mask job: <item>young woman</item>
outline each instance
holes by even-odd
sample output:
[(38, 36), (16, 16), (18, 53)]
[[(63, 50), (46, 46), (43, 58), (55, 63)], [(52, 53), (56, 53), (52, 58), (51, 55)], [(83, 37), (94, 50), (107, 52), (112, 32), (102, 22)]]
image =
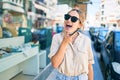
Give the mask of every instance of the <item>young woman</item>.
[(64, 26), (64, 31), (61, 33), (55, 34), (53, 37), (50, 53), (48, 56), (51, 60), (52, 65), (56, 70), (56, 80), (93, 80), (93, 69), (92, 65), (94, 62), (93, 55), (91, 47), (91, 41), (88, 37), (81, 33), (76, 30), (79, 29), (83, 27), (82, 21), (82, 17), (80, 11), (76, 9), (71, 9), (66, 15), (65, 13), (64, 19), (65, 17)]

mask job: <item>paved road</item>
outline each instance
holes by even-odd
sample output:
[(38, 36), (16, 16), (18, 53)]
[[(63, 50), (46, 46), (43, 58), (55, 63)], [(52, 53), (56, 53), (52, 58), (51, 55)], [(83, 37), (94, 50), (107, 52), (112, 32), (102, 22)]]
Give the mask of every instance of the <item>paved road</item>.
[[(93, 41), (92, 44), (92, 48), (94, 56), (95, 64), (93, 65), (94, 73), (94, 80), (104, 80), (101, 70), (98, 58), (97, 54), (93, 46)], [(87, 32), (89, 31), (85, 31), (85, 34), (90, 37), (89, 33)]]

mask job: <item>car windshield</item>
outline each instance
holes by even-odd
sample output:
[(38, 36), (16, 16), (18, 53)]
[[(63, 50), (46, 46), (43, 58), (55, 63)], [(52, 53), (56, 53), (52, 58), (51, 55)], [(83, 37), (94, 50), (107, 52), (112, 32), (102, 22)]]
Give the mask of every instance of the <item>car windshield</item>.
[(100, 32), (100, 36), (106, 37), (104, 36), (106, 36), (107, 30), (101, 30)]
[(95, 28), (94, 31), (97, 32), (99, 31), (99, 28)]
[(115, 36), (115, 43), (117, 44), (114, 44), (118, 47), (120, 47), (120, 32), (117, 32)]
[(40, 34), (43, 35), (45, 34), (45, 30), (40, 30)]

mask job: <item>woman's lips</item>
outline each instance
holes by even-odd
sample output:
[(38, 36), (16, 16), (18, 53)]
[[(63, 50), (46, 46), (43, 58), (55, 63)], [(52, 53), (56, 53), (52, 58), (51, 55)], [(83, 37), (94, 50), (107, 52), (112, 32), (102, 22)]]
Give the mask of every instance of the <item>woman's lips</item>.
[(66, 29), (70, 29), (72, 26), (73, 25), (66, 25)]

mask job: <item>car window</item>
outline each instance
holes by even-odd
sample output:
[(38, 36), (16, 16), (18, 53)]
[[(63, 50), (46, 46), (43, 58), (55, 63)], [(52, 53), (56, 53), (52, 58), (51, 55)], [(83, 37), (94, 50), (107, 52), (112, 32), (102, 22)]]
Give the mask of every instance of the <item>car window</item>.
[(45, 30), (40, 30), (40, 34), (42, 35), (45, 35)]
[(113, 40), (113, 32), (111, 32), (108, 37), (107, 36), (106, 43), (108, 43), (110, 46), (112, 44)]
[(107, 30), (103, 30), (101, 31), (100, 32), (100, 36), (101, 36), (105, 37), (107, 32)]
[(117, 32), (115, 36), (115, 45), (118, 47), (120, 47), (120, 32)]
[(108, 43), (110, 36), (109, 34), (106, 39), (106, 43)]

